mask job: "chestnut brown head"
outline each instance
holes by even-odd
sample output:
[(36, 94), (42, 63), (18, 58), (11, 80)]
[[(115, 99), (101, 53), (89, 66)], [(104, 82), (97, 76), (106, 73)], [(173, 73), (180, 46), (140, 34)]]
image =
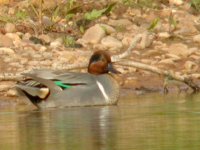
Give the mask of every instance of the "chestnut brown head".
[(112, 64), (110, 55), (107, 52), (103, 51), (98, 51), (94, 52), (90, 59), (88, 67), (88, 71), (89, 73), (97, 75), (109, 73), (110, 72), (115, 73), (119, 73), (119, 71), (118, 71), (114, 68)]

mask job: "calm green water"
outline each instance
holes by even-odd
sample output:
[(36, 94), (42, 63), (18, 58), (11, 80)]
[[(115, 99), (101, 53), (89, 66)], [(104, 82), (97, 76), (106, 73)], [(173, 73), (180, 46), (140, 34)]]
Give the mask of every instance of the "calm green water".
[(80, 150), (135, 150), (200, 150), (200, 96), (173, 96), (147, 95), (145, 96), (140, 96), (130, 97), (126, 99), (121, 99), (118, 106), (100, 107), (80, 107), (45, 110), (46, 111), (16, 111), (0, 110), (0, 150)]

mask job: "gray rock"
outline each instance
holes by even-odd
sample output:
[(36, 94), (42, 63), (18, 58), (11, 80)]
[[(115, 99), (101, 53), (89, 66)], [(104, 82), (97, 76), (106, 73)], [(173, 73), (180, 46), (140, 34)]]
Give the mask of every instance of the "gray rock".
[(16, 32), (16, 29), (14, 24), (10, 23), (6, 23), (6, 24), (4, 28), (6, 32), (7, 33), (11, 33)]
[(44, 17), (43, 15), (42, 22), (44, 25), (45, 26), (51, 26), (53, 23), (49, 17), (45, 16)]
[(0, 47), (9, 47), (13, 46), (13, 40), (10, 38), (4, 35), (0, 34)]
[(89, 28), (85, 33), (82, 38), (83, 41), (81, 41), (85, 43), (96, 44), (100, 42), (100, 41), (106, 34), (105, 30), (98, 24), (96, 24), (96, 25)]
[(109, 36), (106, 36), (108, 37), (104, 37), (101, 41), (101, 44), (107, 47), (108, 48), (110, 48), (114, 50), (115, 49), (116, 50), (120, 50), (122, 47), (123, 46), (121, 41), (118, 40), (113, 37)]

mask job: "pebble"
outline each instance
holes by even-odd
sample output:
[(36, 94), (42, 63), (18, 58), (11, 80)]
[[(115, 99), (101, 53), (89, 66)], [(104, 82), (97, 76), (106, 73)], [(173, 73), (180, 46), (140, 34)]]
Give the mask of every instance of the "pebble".
[(158, 37), (163, 38), (161, 39), (166, 39), (170, 37), (170, 34), (167, 32), (160, 32), (159, 34), (158, 32)]
[(199, 35), (195, 35), (193, 38), (193, 41), (199, 43), (200, 43), (200, 34), (197, 34)]
[(52, 40), (49, 35), (45, 34), (41, 34), (41, 36), (40, 34), (38, 38), (42, 40), (46, 43), (50, 43)]
[(14, 24), (12, 23), (6, 23), (4, 27), (6, 33), (11, 33), (16, 32), (16, 29)]
[(14, 33), (6, 33), (5, 35), (14, 41), (21, 41), (21, 39), (18, 34)]
[(10, 87), (10, 85), (6, 84), (0, 84), (0, 92), (7, 91)]
[(27, 63), (28, 61), (28, 59), (26, 58), (21, 58), (20, 63), (21, 64), (23, 65)]
[(12, 62), (8, 64), (13, 67), (22, 68), (24, 66), (20, 64), (17, 62)]
[(43, 52), (45, 53), (42, 53), (43, 58), (45, 59), (49, 59), (53, 57), (52, 53), (48, 52)]
[(197, 79), (200, 79), (200, 74), (196, 73), (195, 73), (191, 75), (193, 76), (193, 77)]
[(172, 54), (167, 53), (169, 54), (164, 55), (171, 58), (174, 60), (180, 60), (182, 58), (176, 55)]
[(116, 50), (120, 50), (121, 49), (123, 45), (122, 45), (121, 41), (120, 41), (115, 38), (111, 36), (107, 36), (105, 37), (101, 40), (101, 44), (107, 47), (108, 48), (112, 48), (114, 50), (115, 49)]
[(25, 33), (23, 37), (21, 38), (24, 40), (30, 41), (29, 40), (32, 35), (29, 33)]
[(122, 44), (125, 46), (129, 46), (131, 43), (133, 39), (133, 37), (125, 36), (122, 40)]
[(1, 47), (0, 49), (0, 53), (1, 55), (6, 54), (11, 55), (15, 54), (14, 50), (10, 48), (5, 47)]
[(171, 44), (167, 50), (170, 54), (172, 54), (182, 57), (186, 57), (190, 55), (191, 53), (191, 52), (188, 48), (188, 46), (182, 43), (174, 43), (176, 44)]
[[(175, 33), (173, 34), (176, 34), (184, 36), (193, 35), (198, 33), (198, 31), (194, 25), (194, 21), (195, 17), (192, 15), (188, 13), (182, 13), (184, 14), (179, 14), (178, 17), (179, 19), (178, 20), (179, 22), (177, 26), (177, 30), (173, 32)], [(180, 17), (182, 15), (185, 17)]]
[(9, 8), (8, 13), (10, 15), (14, 15), (15, 13), (15, 8)]
[(164, 59), (159, 62), (159, 64), (165, 64), (174, 65), (174, 63), (175, 63), (173, 59), (169, 58), (168, 59)]
[(102, 43), (98, 43), (98, 44), (93, 45), (93, 49), (108, 50), (107, 49), (107, 47), (106, 46), (101, 44)]
[(156, 50), (149, 50), (142, 55), (142, 56), (146, 56), (144, 57), (149, 56), (161, 55), (162, 53), (162, 51), (158, 50), (154, 49)]
[(30, 61), (27, 63), (31, 66), (39, 66), (39, 65), (38, 61), (32, 60), (34, 61)]
[(83, 42), (92, 44), (96, 44), (100, 42), (100, 41), (106, 34), (105, 30), (98, 24), (95, 25), (91, 27), (87, 30), (86, 31), (82, 38)]
[(0, 34), (0, 47), (9, 47), (13, 46), (13, 40), (10, 38), (4, 35)]
[(42, 53), (46, 51), (47, 49), (47, 47), (43, 46), (42, 45), (39, 49), (40, 52)]
[(184, 65), (185, 69), (189, 72), (193, 71), (197, 71), (198, 67), (199, 66), (195, 63), (191, 61), (186, 61)]
[(56, 48), (60, 46), (61, 46), (63, 41), (62, 42), (62, 38), (59, 38), (50, 43), (50, 47), (52, 48)]
[(6, 63), (9, 63), (13, 61), (13, 59), (9, 57), (6, 57), (2, 60)]
[(9, 89), (7, 92), (7, 96), (14, 97), (18, 95), (17, 91), (14, 89)]
[(40, 61), (40, 64), (46, 66), (51, 66), (53, 62), (49, 60), (44, 60), (46, 61)]
[(120, 19), (116, 20), (110, 19), (108, 22), (109, 25), (116, 27), (123, 26), (121, 27), (126, 27), (132, 25), (132, 22), (130, 20), (126, 19)]
[(51, 26), (53, 23), (49, 17), (45, 16), (44, 17), (43, 15), (42, 22), (44, 25), (45, 26)]
[(38, 54), (34, 54), (32, 57), (32, 58), (37, 59), (43, 58), (42, 57), (42, 55)]
[(153, 35), (149, 34), (146, 32), (142, 34), (142, 38), (140, 43), (139, 46), (141, 49), (147, 48), (148, 47), (152, 44), (154, 37)]
[(141, 62), (147, 64), (151, 64), (151, 60), (149, 59), (141, 59)]
[(178, 6), (183, 4), (183, 0), (169, 0), (169, 3), (172, 5), (177, 5)]
[(190, 58), (194, 59), (195, 60), (200, 60), (200, 57), (194, 54), (189, 56), (191, 57)]

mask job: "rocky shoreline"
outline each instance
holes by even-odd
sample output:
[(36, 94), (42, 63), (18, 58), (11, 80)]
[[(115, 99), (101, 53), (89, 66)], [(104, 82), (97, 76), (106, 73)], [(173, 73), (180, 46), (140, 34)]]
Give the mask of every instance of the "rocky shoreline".
[[(66, 26), (65, 38), (63, 38), (63, 33), (56, 32), (36, 33), (24, 28), (20, 28), (20, 26), (26, 27), (30, 27), (30, 18), (20, 23), (2, 22), (0, 30), (0, 74), (1, 80), (3, 80), (3, 74), (18, 74), (25, 71), (29, 71), (36, 68), (61, 69), (70, 64), (76, 65), (83, 63), (87, 63), (88, 59), (93, 51), (98, 50), (108, 50), (112, 55), (121, 53), (127, 49), (135, 36), (142, 33), (144, 38), (137, 44), (136, 48), (132, 50), (132, 54), (126, 59), (157, 67), (164, 70), (170, 70), (175, 71), (180, 74), (195, 74), (195, 78), (199, 83), (200, 75), (200, 52), (199, 48), (200, 42), (200, 17), (192, 12), (191, 7), (187, 1), (182, 3), (163, 5), (161, 9), (147, 9), (145, 10), (136, 8), (117, 6), (117, 9), (108, 16), (103, 15), (98, 19), (92, 22), (85, 30), (83, 34), (76, 34), (75, 41), (66, 36), (66, 32), (73, 38), (75, 33), (74, 23), (63, 18), (57, 26), (61, 27)], [(117, 77), (123, 89), (130, 89), (134, 92), (138, 93), (147, 92), (163, 92), (164, 77), (147, 71), (136, 68), (124, 66), (117, 66), (122, 74)], [(15, 101), (17, 96), (16, 92), (13, 88), (17, 81), (8, 81), (0, 81), (0, 99), (11, 99)], [(191, 90), (185, 84), (172, 82), (168, 87), (170, 92), (178, 93), (182, 91), (185, 93), (191, 93)], [(18, 4), (14, 7), (4, 5), (0, 6), (1, 14), (10, 13), (10, 15), (14, 15), (18, 8), (26, 6)], [(43, 24), (51, 23), (49, 17), (43, 15)], [(150, 30), (151, 34), (145, 34), (147, 30)], [(85, 71), (85, 69), (78, 69), (74, 71)], [(29, 25), (23, 24), (27, 21)], [(65, 45), (67, 41), (68, 46)]]

